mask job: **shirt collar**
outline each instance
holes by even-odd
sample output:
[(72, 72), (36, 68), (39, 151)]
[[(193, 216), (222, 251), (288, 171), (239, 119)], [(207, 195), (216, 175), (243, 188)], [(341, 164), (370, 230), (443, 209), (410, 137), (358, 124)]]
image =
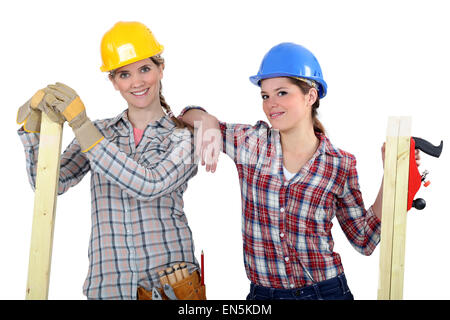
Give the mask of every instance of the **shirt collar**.
[[(106, 128), (115, 127), (121, 135), (128, 136), (131, 130), (132, 132), (132, 125), (128, 118), (128, 112), (127, 114), (128, 109), (126, 109), (115, 117), (109, 120), (106, 125)], [(158, 120), (155, 121), (148, 125), (144, 131), (144, 135), (150, 136), (150, 130), (147, 130), (149, 126), (151, 127), (164, 129), (167, 130), (172, 130), (176, 125), (170, 117), (166, 114)]]
[(319, 139), (320, 140), (319, 145), (317, 151), (322, 154), (326, 154), (335, 157), (341, 157), (343, 156), (339, 149), (335, 148), (331, 143), (329, 139), (323, 134), (318, 132), (314, 132)]

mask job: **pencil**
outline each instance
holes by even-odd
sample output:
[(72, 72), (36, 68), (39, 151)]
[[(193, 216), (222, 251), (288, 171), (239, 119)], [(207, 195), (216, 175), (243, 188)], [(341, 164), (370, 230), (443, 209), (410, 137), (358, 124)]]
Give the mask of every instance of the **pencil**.
[(203, 287), (204, 283), (204, 254), (202, 249), (201, 254), (201, 284)]

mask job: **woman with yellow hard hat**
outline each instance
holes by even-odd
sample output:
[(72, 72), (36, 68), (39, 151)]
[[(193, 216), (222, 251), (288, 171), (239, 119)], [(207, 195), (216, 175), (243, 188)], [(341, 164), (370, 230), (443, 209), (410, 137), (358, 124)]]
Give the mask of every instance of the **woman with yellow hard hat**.
[[(163, 49), (149, 29), (140, 22), (118, 22), (104, 35), (101, 45), (102, 64), (101, 71), (109, 73), (109, 79), (128, 104), (128, 108), (114, 118), (92, 122), (86, 115), (85, 107), (76, 92), (65, 84), (57, 83), (38, 91), (18, 112), (18, 123), (24, 124), (18, 132), (26, 151), (27, 169), (30, 180), (34, 188), (39, 144), (40, 112), (46, 112), (51, 119), (61, 123), (68, 121), (76, 137), (62, 154), (59, 184), (60, 195), (79, 182), (91, 170), (92, 226), (89, 248), (89, 268), (83, 291), (88, 299), (156, 299), (160, 298), (205, 299), (205, 287), (200, 283), (198, 262), (195, 257), (192, 234), (183, 210), (183, 194), (187, 187), (187, 182), (198, 172), (193, 153), (192, 133), (172, 113), (161, 92), (161, 80), (163, 76), (164, 60), (160, 55)], [(184, 272), (177, 271), (178, 265), (185, 267)]]

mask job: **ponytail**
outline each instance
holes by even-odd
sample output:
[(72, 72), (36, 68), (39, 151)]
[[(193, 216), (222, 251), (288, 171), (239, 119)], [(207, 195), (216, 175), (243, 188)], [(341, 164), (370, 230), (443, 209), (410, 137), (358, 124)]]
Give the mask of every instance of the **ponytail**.
[[(162, 84), (160, 81), (160, 89), (159, 91), (160, 103), (165, 112), (176, 125), (177, 128), (188, 128), (192, 133), (194, 129), (190, 126), (186, 124), (180, 119), (176, 118), (172, 111), (170, 107), (162, 94)], [(159, 55), (157, 55), (150, 58), (158, 67), (164, 65), (164, 59)]]

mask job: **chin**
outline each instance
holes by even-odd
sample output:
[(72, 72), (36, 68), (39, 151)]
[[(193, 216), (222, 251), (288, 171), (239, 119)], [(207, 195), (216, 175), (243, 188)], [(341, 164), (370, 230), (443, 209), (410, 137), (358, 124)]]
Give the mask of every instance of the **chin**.
[(270, 123), (273, 129), (279, 130), (281, 131), (286, 130), (287, 127), (286, 124), (280, 123), (280, 121), (271, 121), (269, 120)]

